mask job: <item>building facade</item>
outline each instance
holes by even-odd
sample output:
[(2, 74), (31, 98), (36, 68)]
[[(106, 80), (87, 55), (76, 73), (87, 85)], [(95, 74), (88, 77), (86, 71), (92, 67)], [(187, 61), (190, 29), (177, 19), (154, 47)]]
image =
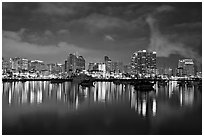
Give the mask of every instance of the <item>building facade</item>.
[(195, 68), (194, 70), (195, 66), (193, 60), (194, 59), (181, 59), (183, 60), (179, 60), (178, 65), (178, 76), (194, 76), (195, 74)]
[(106, 67), (106, 71), (110, 73), (112, 70), (112, 63), (111, 59), (107, 56), (104, 57), (104, 62)]
[(151, 73), (155, 74), (156, 72), (156, 52), (148, 52), (145, 50), (140, 50), (136, 52), (135, 52), (132, 57), (131, 62), (131, 73), (134, 74), (153, 74)]
[(72, 54), (69, 54), (67, 61), (67, 71), (70, 72), (75, 72), (73, 73), (79, 72), (83, 70), (85, 70), (85, 59), (81, 56), (76, 55)]

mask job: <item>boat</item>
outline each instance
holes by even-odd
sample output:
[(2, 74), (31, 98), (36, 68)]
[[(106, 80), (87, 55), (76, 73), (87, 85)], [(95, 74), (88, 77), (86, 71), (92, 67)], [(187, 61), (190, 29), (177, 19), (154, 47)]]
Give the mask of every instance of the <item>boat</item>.
[(114, 80), (113, 82), (115, 85), (126, 84), (130, 84), (131, 82), (126, 80), (122, 80), (116, 79), (118, 80)]
[(176, 83), (180, 86), (184, 86), (186, 82), (184, 81), (179, 81)]
[(83, 87), (93, 87), (94, 85), (94, 83), (90, 81), (84, 81), (78, 84), (81, 85)]
[(23, 83), (27, 81), (26, 79), (22, 78), (20, 81)]
[(121, 83), (121, 81), (120, 80), (116, 80), (112, 82), (116, 85), (120, 85)]
[(51, 84), (59, 83), (63, 83), (65, 81), (61, 79), (51, 79)]
[(193, 87), (194, 83), (191, 81), (187, 81), (187, 85), (186, 83), (187, 87)]
[(73, 79), (72, 82), (76, 83), (80, 83), (90, 81), (92, 81), (93, 83), (94, 79), (94, 78), (85, 74), (81, 74), (79, 75), (71, 78)]
[(154, 90), (153, 85), (155, 84), (148, 81), (138, 81), (134, 86), (135, 90), (145, 91), (149, 91)]
[(159, 87), (166, 86), (168, 82), (164, 80), (162, 80), (158, 82), (158, 85)]

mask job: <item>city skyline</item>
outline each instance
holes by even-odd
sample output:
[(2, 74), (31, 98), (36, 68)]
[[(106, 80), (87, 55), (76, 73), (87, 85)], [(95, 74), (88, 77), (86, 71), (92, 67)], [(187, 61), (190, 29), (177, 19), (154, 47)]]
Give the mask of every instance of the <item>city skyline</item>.
[(154, 51), (139, 50), (133, 54), (131, 59), (131, 63), (127, 65), (122, 62), (115, 61), (111, 60), (108, 56), (104, 56), (104, 61), (100, 62), (87, 62), (88, 66), (85, 65), (86, 60), (81, 55), (77, 54), (69, 54), (68, 58), (64, 62), (63, 64), (55, 63), (46, 63), (43, 61), (34, 59), (31, 60), (24, 58), (17, 57), (8, 59), (2, 58), (3, 62), (2, 63), (3, 74), (14, 72), (21, 73), (33, 72), (37, 72), (36, 74), (40, 73), (43, 75), (47, 75), (48, 73), (53, 74), (63, 75), (68, 73), (68, 75), (72, 74), (87, 73), (87, 72), (91, 74), (93, 71), (95, 75), (98, 72), (103, 72), (98, 74), (105, 76), (104, 74), (116, 74), (122, 73), (120, 74), (137, 75), (145, 75), (148, 77), (151, 75), (166, 76), (170, 77), (171, 76), (179, 76), (183, 77), (188, 76), (193, 76), (200, 77), (201, 72), (196, 68), (194, 59), (184, 59), (178, 60), (176, 68), (170, 67), (157, 67), (156, 54), (158, 54)]
[(105, 55), (116, 61), (121, 61), (125, 64), (129, 63), (134, 52), (142, 49), (153, 50), (157, 52), (157, 66), (169, 66), (176, 67), (178, 59), (190, 58), (194, 59), (201, 69), (202, 47), (201, 43), (202, 29), (202, 11), (201, 13), (202, 3), (122, 3), (64, 3), (10, 3), (2, 2), (3, 9), (2, 20), (3, 25), (2, 50), (2, 56), (4, 57), (13, 56), (11, 57), (20, 56), (27, 58), (33, 58), (45, 61), (46, 63), (55, 62), (63, 63), (69, 53), (77, 52), (85, 58), (86, 62), (102, 62)]

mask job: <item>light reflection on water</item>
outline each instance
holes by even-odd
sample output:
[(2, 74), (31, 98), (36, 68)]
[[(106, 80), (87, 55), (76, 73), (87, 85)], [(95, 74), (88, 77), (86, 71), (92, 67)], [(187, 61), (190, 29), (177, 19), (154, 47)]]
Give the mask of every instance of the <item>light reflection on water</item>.
[[(69, 82), (60, 83), (56, 84), (52, 84), (48, 81), (29, 81), (25, 82), (7, 82), (3, 83), (3, 112), (8, 109), (12, 107), (16, 108), (21, 107), (22, 109), (24, 105), (29, 105), (37, 107), (43, 105), (51, 105), (55, 104), (58, 106), (65, 105), (70, 110), (76, 111), (81, 109), (85, 110), (96, 104), (105, 104), (106, 106), (117, 105), (126, 104), (130, 110), (125, 115), (128, 117), (132, 110), (141, 118), (150, 118), (159, 117), (163, 114), (162, 110), (164, 105), (168, 105), (165, 109), (171, 108), (170, 111), (176, 111), (182, 108), (188, 109), (201, 102), (201, 94), (196, 86), (189, 87), (185, 86), (178, 86), (177, 81), (171, 81), (165, 86), (158, 86), (158, 81), (154, 86), (155, 90), (148, 92), (135, 91), (133, 86), (126, 84), (115, 85), (111, 82), (96, 82), (94, 87), (89, 87), (83, 88), (77, 84)], [(122, 112), (124, 108), (121, 107)], [(64, 113), (68, 113), (67, 111)]]
[(89, 87), (83, 88), (77, 84), (74, 84), (70, 82), (59, 83), (57, 84), (52, 84), (48, 81), (28, 81), (26, 82), (13, 82), (11, 83), (7, 82), (3, 83), (3, 98), (7, 100), (7, 104), (11, 105), (32, 104), (38, 104), (45, 103), (50, 100), (57, 102), (69, 102), (75, 105), (76, 107), (72, 109), (77, 109), (83, 101), (88, 99), (89, 101), (98, 102), (104, 102), (108, 103), (120, 101), (130, 101), (130, 108), (134, 108), (139, 114), (141, 113), (144, 117), (148, 111), (147, 109), (152, 108), (151, 110), (153, 115), (156, 115), (156, 111), (157, 101), (155, 100), (159, 100), (160, 94), (164, 97), (168, 98), (170, 100), (172, 96), (176, 96), (180, 102), (180, 106), (189, 106), (193, 105), (194, 99), (194, 86), (192, 87), (183, 86), (178, 86), (176, 81), (169, 82), (167, 86), (159, 88), (157, 84), (155, 84), (156, 90), (149, 92), (145, 92), (135, 91), (133, 86), (129, 85), (119, 84), (121, 85), (115, 85), (111, 82), (97, 82), (94, 87)]

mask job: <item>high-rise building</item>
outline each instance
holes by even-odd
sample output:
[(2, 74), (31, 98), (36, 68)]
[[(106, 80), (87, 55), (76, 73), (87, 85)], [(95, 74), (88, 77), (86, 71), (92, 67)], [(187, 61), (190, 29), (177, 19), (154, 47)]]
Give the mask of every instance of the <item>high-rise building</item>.
[(55, 71), (55, 65), (57, 64), (51, 63), (49, 64), (47, 64), (48, 70), (52, 75)]
[(164, 75), (168, 75), (166, 76), (171, 77), (173, 74), (173, 69), (171, 68), (165, 68), (164, 71)]
[(23, 58), (21, 61), (21, 69), (24, 70), (28, 70), (28, 59)]
[(105, 73), (106, 71), (106, 67), (105, 63), (98, 63), (98, 70)]
[(7, 71), (10, 70), (10, 66), (11, 66), (9, 61), (3, 58), (2, 59), (2, 67), (3, 73), (9, 72)]
[(123, 63), (121, 62), (112, 62), (112, 71), (116, 73), (122, 73), (123, 71)]
[(112, 64), (111, 60), (108, 56), (104, 56), (104, 60), (106, 68), (107, 73), (108, 72), (111, 72), (112, 70)]
[(156, 71), (156, 52), (148, 52), (145, 50), (140, 50), (136, 52), (135, 52), (132, 57), (131, 64), (131, 70), (132, 68), (131, 72), (134, 74), (143, 74), (147, 73), (150, 74), (154, 73), (155, 75)]
[(131, 72), (131, 65), (124, 65), (123, 73), (127, 73), (130, 74)]
[(14, 58), (10, 58), (9, 62), (10, 64), (11, 69), (15, 72), (24, 71), (30, 70), (29, 69), (29, 60), (25, 58), (16, 57)]
[(67, 60), (65, 60), (64, 69), (65, 72), (68, 72), (68, 64)]
[(32, 60), (31, 63), (31, 70), (35, 71), (39, 71), (44, 70), (45, 64), (44, 65), (43, 61), (37, 60)]
[(88, 71), (94, 71), (94, 67), (96, 66), (96, 63), (90, 62), (88, 66)]
[(11, 68), (12, 70), (16, 72), (20, 70), (21, 66), (21, 58), (17, 57), (13, 58), (10, 58)]
[(178, 65), (178, 72), (179, 76), (194, 76), (195, 74), (194, 66), (195, 68), (194, 64), (193, 59), (181, 59), (183, 60), (179, 60)]
[(85, 59), (81, 56), (76, 55), (72, 54), (69, 54), (67, 61), (68, 67), (68, 71), (71, 72), (79, 72), (83, 70), (85, 70)]

